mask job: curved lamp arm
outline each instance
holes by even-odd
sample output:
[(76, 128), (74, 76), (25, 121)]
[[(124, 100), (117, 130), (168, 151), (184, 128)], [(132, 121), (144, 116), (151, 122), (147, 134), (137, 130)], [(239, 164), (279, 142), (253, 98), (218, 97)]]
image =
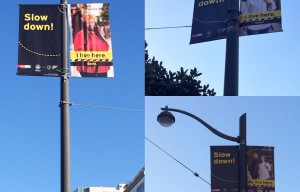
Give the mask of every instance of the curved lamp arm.
[(166, 106), (165, 108), (161, 108), (162, 110), (178, 112), (184, 114), (193, 118), (199, 122), (211, 131), (211, 132), (220, 137), (227, 140), (232, 141), (239, 143), (240, 143), (240, 138), (238, 137), (233, 137), (225, 134), (217, 130), (211, 126), (203, 120), (196, 116), (190, 113), (179, 109), (169, 108)]

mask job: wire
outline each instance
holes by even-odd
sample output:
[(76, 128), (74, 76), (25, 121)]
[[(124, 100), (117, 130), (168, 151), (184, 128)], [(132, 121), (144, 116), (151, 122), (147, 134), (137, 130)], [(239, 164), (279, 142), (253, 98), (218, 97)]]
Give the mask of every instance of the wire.
[[(196, 19), (198, 18), (192, 18), (195, 20), (200, 23), (207, 24), (225, 23), (226, 23), (231, 20), (234, 20), (239, 18), (239, 16), (237, 17), (235, 17), (224, 20), (207, 21)], [(145, 28), (145, 30), (149, 30), (164, 29), (182, 28), (193, 27), (191, 26), (176, 26), (172, 27), (159, 27), (149, 28)]]
[(75, 106), (86, 107), (95, 108), (110, 109), (120, 110), (131, 111), (140, 112), (144, 112), (144, 110), (132, 109), (123, 108), (119, 108), (107, 106), (102, 106), (92, 105), (82, 104), (74, 103), (70, 103), (70, 106)]
[(209, 185), (211, 185), (211, 184), (201, 177), (198, 173), (193, 171), (185, 165), (171, 155), (156, 144), (146, 137), (145, 138), (145, 139), (155, 146), (167, 155), (180, 164), (192, 173), (193, 173), (193, 175), (199, 178), (203, 181)]
[(165, 29), (176, 28), (180, 28), (193, 27), (191, 26), (177, 26), (173, 27), (161, 27), (149, 28), (145, 28), (145, 30), (150, 30), (161, 29)]

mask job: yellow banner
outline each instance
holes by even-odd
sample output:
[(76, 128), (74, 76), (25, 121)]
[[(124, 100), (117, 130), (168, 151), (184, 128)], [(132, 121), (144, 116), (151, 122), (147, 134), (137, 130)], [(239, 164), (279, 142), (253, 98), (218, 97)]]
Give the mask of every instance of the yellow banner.
[(279, 18), (281, 17), (281, 10), (276, 10), (274, 11), (258, 12), (255, 13), (243, 14), (240, 15), (240, 23), (256, 21), (269, 20)]
[(97, 62), (106, 61), (112, 61), (112, 51), (72, 51), (71, 50), (70, 55), (71, 62), (82, 61), (93, 61)]
[(250, 179), (252, 180), (248, 180), (248, 186), (252, 186), (263, 187), (270, 187), (274, 188), (275, 186), (275, 180), (264, 180), (254, 179)]

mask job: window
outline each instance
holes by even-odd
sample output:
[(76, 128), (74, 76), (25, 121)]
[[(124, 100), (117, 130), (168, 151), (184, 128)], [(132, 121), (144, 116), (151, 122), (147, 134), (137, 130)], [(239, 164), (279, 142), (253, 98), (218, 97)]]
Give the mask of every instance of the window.
[(144, 183), (143, 183), (137, 188), (136, 192), (144, 192)]

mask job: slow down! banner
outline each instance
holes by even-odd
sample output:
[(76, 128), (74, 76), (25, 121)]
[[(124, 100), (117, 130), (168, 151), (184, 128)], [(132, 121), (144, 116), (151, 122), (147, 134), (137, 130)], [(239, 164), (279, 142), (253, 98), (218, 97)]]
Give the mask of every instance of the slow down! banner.
[(97, 4), (73, 4), (69, 5), (70, 33), (71, 38), (70, 42), (71, 76), (74, 77), (114, 77), (112, 50), (110, 28), (110, 23), (108, 9), (108, 4), (99, 3)]
[(238, 146), (212, 146), (210, 147), (211, 153), (211, 190), (212, 192), (229, 191), (238, 191), (238, 161), (239, 163), (238, 154)]
[(19, 24), (19, 38), (18, 61), (18, 69), (17, 74), (20, 75), (43, 76), (59, 76), (61, 67), (62, 45), (62, 16), (61, 9), (60, 5), (20, 5)]
[(210, 41), (226, 38), (226, 34), (227, 30), (226, 26), (227, 16), (227, 8), (228, 0), (195, 0), (194, 7), (192, 26), (190, 44), (192, 44)]

